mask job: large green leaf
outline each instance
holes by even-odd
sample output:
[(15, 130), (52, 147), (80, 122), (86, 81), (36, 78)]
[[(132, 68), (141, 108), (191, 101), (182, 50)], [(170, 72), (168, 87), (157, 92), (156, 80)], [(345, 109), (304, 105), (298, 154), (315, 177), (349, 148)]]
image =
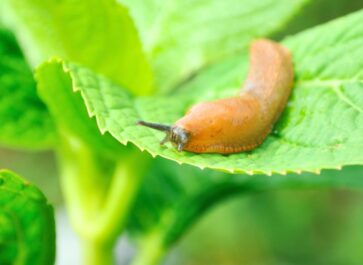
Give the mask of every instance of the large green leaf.
[(290, 18), (299, 11), (308, 0), (297, 0), (293, 1), (285, 0), (261, 0), (257, 1), (249, 0), (238, 0), (216, 1), (211, 0), (197, 1), (190, 0), (182, 1), (167, 0), (163, 1), (157, 0), (118, 0), (129, 7), (137, 25), (146, 51), (154, 68), (158, 88), (163, 90), (172, 88), (191, 74), (203, 66), (209, 64), (226, 55), (245, 49), (249, 41), (253, 38), (272, 34), (287, 24)]
[(24, 265), (28, 264), (47, 265), (54, 263), (55, 255), (55, 226), (53, 213), (53, 209), (47, 202), (45, 197), (38, 189), (10, 171), (0, 170), (0, 264), (15, 264)]
[[(157, 122), (170, 123), (181, 117), (193, 102), (235, 94), (245, 75), (247, 67), (247, 59), (246, 55), (228, 60), (208, 69), (181, 89), (180, 93), (172, 97), (164, 98), (151, 97), (134, 99), (116, 85), (84, 68), (71, 64), (64, 64), (63, 75), (68, 75), (73, 80), (73, 90), (80, 91), (90, 114), (96, 117), (101, 132), (109, 131), (117, 140), (124, 144), (130, 141), (143, 150), (150, 152), (153, 156), (158, 155), (182, 163), (186, 163), (203, 168), (208, 168), (234, 172), (261, 173), (265, 174), (307, 171), (316, 171), (326, 168), (339, 168), (344, 165), (363, 164), (363, 116), (362, 112), (363, 92), (362, 75), (363, 55), (363, 24), (359, 23), (363, 16), (363, 11), (346, 17), (291, 38), (284, 42), (292, 51), (295, 65), (296, 81), (290, 101), (278, 124), (262, 146), (250, 152), (224, 156), (216, 154), (196, 154), (185, 152), (179, 153), (172, 147), (159, 146), (159, 141), (163, 136), (159, 132), (136, 126), (135, 122), (140, 119)], [(46, 63), (38, 72), (40, 76), (47, 67)], [(50, 66), (61, 62), (49, 62)], [(72, 87), (63, 87), (68, 92)], [(55, 77), (52, 84), (58, 81)]]
[(52, 56), (57, 56), (81, 63), (100, 73), (104, 74), (116, 82), (137, 94), (148, 94), (152, 88), (152, 74), (149, 66), (144, 57), (136, 30), (125, 8), (111, 0), (52, 1), (36, 0), (5, 0), (6, 16), (4, 20), (14, 31), (32, 65), (36, 65)]
[(55, 141), (55, 134), (52, 121), (44, 104), (41, 102), (36, 93), (36, 85), (31, 72), (24, 59), (12, 35), (7, 31), (0, 28), (0, 132), (0, 144), (11, 147), (22, 148), (41, 149), (51, 147)]

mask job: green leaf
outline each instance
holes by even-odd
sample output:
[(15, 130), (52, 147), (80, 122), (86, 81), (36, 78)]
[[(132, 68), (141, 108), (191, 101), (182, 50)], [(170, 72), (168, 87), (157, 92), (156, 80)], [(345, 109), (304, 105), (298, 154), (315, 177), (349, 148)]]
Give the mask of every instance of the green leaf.
[(140, 241), (142, 247), (144, 242), (152, 238), (154, 244), (157, 238), (161, 241), (162, 248), (168, 248), (185, 233), (188, 228), (209, 209), (224, 200), (233, 196), (280, 188), (295, 189), (330, 188), (335, 187), (342, 188), (359, 189), (363, 188), (363, 167), (346, 167), (342, 171), (332, 170), (323, 171), (320, 175), (305, 173), (301, 175), (291, 174), (286, 176), (276, 175), (271, 177), (262, 175), (249, 176), (245, 175), (234, 175), (208, 170), (201, 170), (194, 167), (184, 165), (180, 166), (158, 158), (146, 176), (130, 216), (128, 227), (134, 239)]
[(347, 15), (363, 8), (363, 2), (359, 0), (344, 1), (338, 0), (320, 0), (318, 1), (311, 1), (305, 5), (302, 11), (295, 15), (283, 29), (275, 34), (273, 34), (274, 39), (280, 39), (286, 36), (292, 35), (317, 25), (322, 24), (342, 16)]
[(137, 32), (125, 8), (111, 0), (83, 0), (75, 2), (71, 0), (61, 1), (25, 0), (5, 0), (7, 13), (6, 22), (13, 29), (23, 48), (27, 57), (34, 66), (53, 56), (57, 56), (77, 62), (107, 76), (119, 84), (139, 95), (149, 93), (152, 88), (152, 74), (149, 66), (143, 54)]
[(6, 170), (0, 170), (0, 264), (15, 264), (24, 265), (28, 264), (47, 265), (54, 263), (55, 255), (55, 228), (53, 208), (47, 202), (41, 191), (18, 176), (11, 172)]
[[(68, 85), (64, 90), (80, 91), (90, 114), (95, 116), (101, 132), (109, 132), (122, 143), (132, 142), (142, 150), (146, 150), (154, 156), (158, 155), (169, 159), (203, 168), (217, 169), (235, 173), (265, 173), (263, 174), (309, 171), (313, 172), (329, 168), (334, 169), (346, 165), (363, 164), (363, 133), (363, 116), (361, 108), (363, 100), (362, 68), (363, 58), (360, 60), (363, 49), (363, 27), (359, 22), (363, 17), (362, 11), (288, 39), (285, 43), (292, 50), (296, 71), (296, 83), (289, 103), (280, 120), (262, 146), (250, 152), (226, 156), (215, 154), (195, 154), (187, 152), (180, 153), (171, 146), (165, 147), (158, 145), (163, 133), (134, 125), (138, 119), (164, 123), (171, 123), (183, 115), (193, 102), (235, 94), (245, 75), (247, 67), (247, 59), (246, 55), (228, 60), (208, 69), (182, 88), (180, 93), (172, 97), (149, 97), (134, 99), (118, 86), (104, 78), (96, 75), (89, 70), (69, 63), (63, 64), (64, 72), (58, 74), (69, 76), (73, 81), (73, 88)], [(40, 77), (47, 67), (46, 63), (38, 72)], [(59, 62), (49, 62), (49, 68), (54, 64), (62, 64)], [(57, 81), (54, 78), (52, 83), (42, 85), (49, 86)]]
[[(73, 93), (72, 89), (77, 90), (78, 83), (64, 72), (68, 71), (59, 61), (53, 59), (54, 63), (41, 65), (36, 72), (35, 77), (38, 83), (38, 92), (42, 99), (46, 104), (57, 126), (61, 138), (76, 151), (80, 153), (84, 143), (94, 151), (100, 155), (104, 155), (109, 159), (117, 159), (125, 150), (124, 146), (120, 145), (115, 139), (108, 134), (102, 135), (99, 130), (96, 123), (89, 117), (93, 115), (87, 110), (81, 95)], [(82, 80), (82, 81), (91, 85), (99, 80), (91, 76), (83, 74), (81, 68), (77, 74)]]
[(51, 147), (55, 141), (55, 133), (52, 121), (44, 104), (41, 102), (36, 93), (36, 85), (31, 72), (24, 59), (12, 35), (4, 29), (0, 28), (0, 132), (0, 144), (4, 146), (19, 148), (42, 149)]
[(251, 39), (260, 36), (271, 35), (285, 26), (291, 17), (297, 13), (308, 0), (297, 0), (293, 1), (285, 0), (265, 0), (255, 1), (251, 0), (203, 1), (188, 1), (118, 0), (129, 7), (137, 25), (146, 51), (155, 71), (157, 87), (163, 90), (167, 90), (174, 87), (197, 70), (225, 56), (245, 49)]

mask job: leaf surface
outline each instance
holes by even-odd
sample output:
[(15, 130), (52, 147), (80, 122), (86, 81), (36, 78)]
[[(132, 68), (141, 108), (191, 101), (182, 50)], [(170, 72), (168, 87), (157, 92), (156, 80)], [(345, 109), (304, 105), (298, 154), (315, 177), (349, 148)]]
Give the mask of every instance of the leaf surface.
[[(315, 172), (321, 169), (336, 168), (346, 165), (363, 164), (363, 117), (362, 113), (363, 91), (362, 77), (363, 27), (359, 22), (363, 17), (363, 12), (356, 13), (290, 38), (283, 43), (290, 48), (293, 55), (295, 66), (296, 81), (291, 98), (282, 116), (273, 131), (262, 145), (253, 151), (225, 156), (214, 154), (195, 154), (187, 152), (178, 153), (173, 146), (160, 146), (159, 142), (163, 137), (162, 133), (134, 125), (139, 119), (155, 122), (170, 124), (182, 116), (192, 103), (236, 94), (245, 76), (247, 65), (247, 55), (235, 56), (204, 71), (180, 90), (179, 94), (169, 97), (153, 97), (133, 98), (117, 85), (85, 68), (69, 63), (63, 63), (63, 74), (69, 76), (73, 87), (63, 87), (67, 91), (80, 91), (90, 115), (95, 116), (99, 127), (102, 132), (108, 131), (115, 138), (122, 143), (132, 142), (142, 150), (146, 150), (154, 156), (158, 155), (182, 163), (186, 163), (202, 168), (208, 168), (237, 173), (262, 173), (266, 174), (307, 171)], [(47, 62), (38, 72), (39, 77), (47, 66)], [(51, 61), (49, 65), (62, 64), (58, 61)], [(59, 82), (54, 78), (53, 83)]]
[(35, 66), (52, 56), (59, 56), (83, 64), (97, 72), (104, 74), (114, 81), (137, 94), (148, 94), (152, 89), (152, 72), (143, 54), (137, 32), (127, 11), (124, 7), (113, 0), (52, 1), (34, 0), (5, 0), (7, 15), (5, 20), (15, 33), (29, 61)]
[(189, 0), (183, 1), (167, 0), (163, 1), (157, 0), (118, 0), (128, 6), (138, 28), (146, 51), (155, 71), (157, 87), (164, 91), (174, 87), (197, 70), (225, 56), (236, 52), (245, 49), (251, 39), (261, 36), (271, 35), (286, 25), (291, 17), (299, 11), (308, 0), (297, 0), (293, 1), (283, 0), (278, 1), (270, 0), (253, 1), (249, 0), (238, 0), (216, 1), (211, 0), (197, 1)]
[(0, 170), (0, 264), (17, 264), (22, 265), (33, 264), (46, 265), (54, 263), (55, 255), (55, 226), (53, 208), (47, 202), (45, 197), (38, 189), (10, 171), (4, 170)]
[(36, 91), (36, 85), (31, 72), (24, 59), (12, 35), (4, 29), (0, 28), (0, 132), (0, 145), (16, 148), (42, 149), (51, 147), (54, 143), (56, 137), (52, 121), (46, 107), (38, 97)]

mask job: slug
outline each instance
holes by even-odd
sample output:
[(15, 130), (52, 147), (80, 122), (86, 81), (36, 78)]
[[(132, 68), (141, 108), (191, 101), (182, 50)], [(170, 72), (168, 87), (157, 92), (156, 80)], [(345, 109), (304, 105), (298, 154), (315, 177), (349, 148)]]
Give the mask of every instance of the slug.
[(294, 80), (294, 76), (292, 60), (289, 52), (286, 48), (275, 42), (267, 39), (260, 39), (252, 42), (250, 49), (250, 65), (247, 78), (238, 96), (209, 102), (204, 102), (193, 105), (185, 115), (171, 126), (141, 121), (137, 124), (166, 132), (166, 137), (160, 142), (163, 144), (169, 141), (177, 146), (178, 152), (183, 150), (195, 153), (213, 153), (228, 154), (251, 150), (261, 145), (264, 140), (270, 132), (283, 110), (288, 100)]

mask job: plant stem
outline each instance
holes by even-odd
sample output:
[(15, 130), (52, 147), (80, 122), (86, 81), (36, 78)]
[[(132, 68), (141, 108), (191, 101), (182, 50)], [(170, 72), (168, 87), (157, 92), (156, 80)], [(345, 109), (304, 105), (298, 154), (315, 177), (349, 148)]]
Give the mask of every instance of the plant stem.
[(83, 253), (83, 258), (84, 256), (83, 264), (88, 265), (112, 265), (113, 263), (113, 247), (111, 246), (102, 246), (94, 242), (90, 241), (84, 241), (83, 243), (82, 241)]
[(106, 195), (104, 207), (101, 215), (95, 228), (98, 228), (97, 232), (101, 241), (114, 241), (124, 228), (125, 222), (131, 206), (138, 190), (146, 165), (143, 165), (143, 160), (137, 159), (140, 157), (136, 157), (131, 154), (127, 158), (117, 165), (108, 193)]
[(160, 264), (163, 259), (165, 255), (166, 251), (165, 247), (163, 243), (163, 237), (161, 233), (155, 232), (150, 234), (149, 235), (149, 236), (145, 238), (140, 242), (140, 246), (139, 251), (136, 256), (132, 263), (132, 265), (155, 265)]
[(140, 151), (130, 151), (121, 161), (115, 160), (111, 160), (98, 154), (95, 154), (92, 149), (77, 138), (68, 136), (64, 138), (64, 143), (59, 151), (59, 157), (61, 168), (61, 184), (67, 207), (72, 225), (82, 241), (85, 256), (84, 265), (104, 265), (112, 264), (112, 251), (117, 238), (123, 230), (130, 208), (136, 195), (148, 161), (144, 156), (140, 157)]

